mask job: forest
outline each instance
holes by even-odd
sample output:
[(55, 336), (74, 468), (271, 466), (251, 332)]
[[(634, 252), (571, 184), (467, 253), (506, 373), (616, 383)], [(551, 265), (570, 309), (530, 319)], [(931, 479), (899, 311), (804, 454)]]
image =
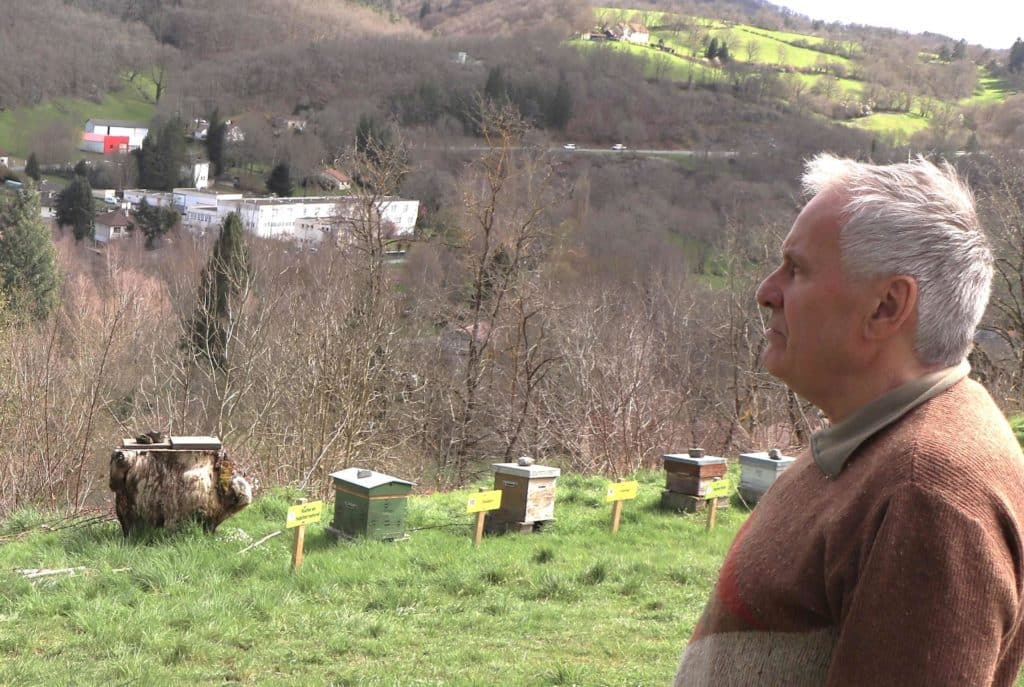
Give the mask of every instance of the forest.
[[(0, 515), (31, 504), (74, 511), (104, 503), (108, 452), (122, 438), (155, 428), (172, 434), (217, 435), (256, 484), (325, 491), (329, 471), (366, 466), (441, 489), (467, 484), (493, 463), (527, 455), (580, 472), (622, 476), (690, 445), (721, 453), (800, 447), (821, 423), (816, 411), (769, 376), (758, 364), (764, 322), (751, 294), (778, 258), (778, 246), (802, 202), (796, 184), (803, 158), (822, 150), (883, 162), (918, 154), (948, 159), (968, 174), (999, 255), (997, 288), (972, 358), (974, 371), (1009, 413), (1019, 412), (1024, 372), (1024, 99), (1007, 51), (970, 46), (954, 61), (955, 38), (824, 24), (757, 2), (657, 2), (623, 16), (663, 25), (663, 16), (707, 17), (859, 46), (851, 72), (875, 97), (875, 108), (925, 119), (926, 129), (900, 138), (831, 120), (834, 93), (800, 86), (784, 69), (716, 64), (713, 78), (681, 80), (649, 58), (607, 49), (581, 49), (572, 38), (612, 19), (584, 2), (390, 1), (359, 3), (254, 0), (211, 4), (194, 0), (11, 0), (0, 33), (0, 146), (55, 168), (79, 159), (74, 130), (60, 114), (72, 100), (98, 104), (121, 93), (145, 100), (155, 125), (222, 114), (247, 132), (229, 151), (228, 175), (257, 181), (283, 161), (298, 180), (329, 163), (349, 172), (367, 212), (352, 221), (345, 244), (318, 251), (249, 236), (226, 249), (218, 237), (175, 232), (154, 251), (139, 238), (100, 251), (59, 226), (52, 230), (60, 294), (44, 309), (25, 307), (24, 285), (4, 280), (0, 359)], [(422, 201), (417, 234), (400, 264), (389, 259), (387, 231), (371, 208), (388, 193)], [(115, 171), (129, 186), (138, 180), (129, 162), (96, 160), (90, 179)], [(1004, 88), (998, 100), (972, 102), (982, 68)], [(302, 133), (276, 131), (273, 120), (284, 115), (304, 117), (310, 124)], [(7, 195), (0, 226), (11, 226), (26, 208)], [(360, 122), (374, 121), (373, 145), (356, 145)], [(566, 140), (605, 149), (601, 155), (565, 152)], [(34, 107), (57, 113), (46, 125), (33, 124)], [(657, 155), (633, 153), (642, 148), (691, 152)], [(630, 145), (624, 154), (606, 150), (618, 141)], [(692, 21), (694, 41), (710, 38)]]

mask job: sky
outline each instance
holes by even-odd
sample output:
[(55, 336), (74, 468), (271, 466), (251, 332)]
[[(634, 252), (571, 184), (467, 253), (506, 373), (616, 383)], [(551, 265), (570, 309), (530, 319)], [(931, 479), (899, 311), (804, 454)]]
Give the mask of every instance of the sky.
[(895, 28), (913, 33), (930, 32), (947, 35), (954, 39), (966, 39), (968, 43), (996, 49), (1008, 49), (1017, 37), (1024, 36), (1024, 3), (1020, 0), (930, 0), (774, 0), (778, 4), (815, 19)]

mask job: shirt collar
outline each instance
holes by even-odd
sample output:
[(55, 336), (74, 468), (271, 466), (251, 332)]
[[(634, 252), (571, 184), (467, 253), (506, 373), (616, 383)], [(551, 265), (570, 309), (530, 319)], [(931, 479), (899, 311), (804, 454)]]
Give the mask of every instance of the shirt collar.
[(965, 359), (957, 365), (923, 375), (902, 385), (869, 403), (842, 422), (817, 432), (811, 438), (812, 457), (819, 468), (829, 478), (836, 479), (853, 452), (864, 442), (879, 431), (894, 422), (919, 405), (935, 397), (967, 376), (970, 371), (969, 363)]

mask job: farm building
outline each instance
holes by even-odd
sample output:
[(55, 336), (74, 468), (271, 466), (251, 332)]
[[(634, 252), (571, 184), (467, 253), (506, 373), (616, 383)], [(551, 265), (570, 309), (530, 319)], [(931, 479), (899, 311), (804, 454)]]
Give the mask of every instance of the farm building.
[(148, 125), (142, 123), (118, 120), (91, 119), (86, 122), (81, 147), (85, 151), (101, 153), (105, 155), (123, 153), (140, 148), (144, 139), (148, 133)]

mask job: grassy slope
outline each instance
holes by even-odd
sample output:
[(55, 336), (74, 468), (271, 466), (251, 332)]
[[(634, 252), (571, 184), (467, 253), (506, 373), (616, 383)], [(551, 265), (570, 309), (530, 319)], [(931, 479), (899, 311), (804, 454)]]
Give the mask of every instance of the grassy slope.
[[(143, 82), (140, 76), (134, 83), (127, 83), (120, 92), (106, 94), (100, 103), (74, 98), (62, 98), (46, 102), (33, 107), (18, 108), (0, 112), (0, 148), (20, 158), (28, 157), (32, 142), (40, 134), (58, 125), (66, 130), (81, 131), (89, 118), (117, 119), (148, 122), (153, 116), (156, 107), (152, 104), (152, 85)], [(140, 90), (148, 93), (149, 97), (145, 97)]]
[[(595, 16), (606, 21), (629, 21), (646, 18), (652, 25), (671, 24), (680, 20), (700, 23), (711, 36), (728, 39), (733, 60), (747, 62), (748, 54), (745, 46), (748, 41), (756, 43), (758, 52), (753, 61), (764, 65), (778, 66), (779, 46), (783, 46), (785, 66), (799, 69), (815, 67), (822, 60), (843, 64), (849, 72), (856, 72), (856, 61), (793, 45), (793, 41), (802, 41), (812, 46), (823, 44), (826, 40), (816, 36), (769, 30), (742, 24), (728, 25), (721, 21), (696, 17), (683, 17), (662, 12), (648, 12), (632, 9), (603, 7), (595, 9)], [(885, 112), (844, 123), (891, 137), (897, 142), (907, 142), (913, 134), (929, 127), (929, 120), (916, 112), (904, 113)], [(718, 81), (722, 79), (721, 71), (703, 59), (673, 58), (667, 76), (674, 80)], [(974, 96), (960, 101), (960, 105), (992, 104), (1004, 101), (1008, 94), (1005, 83), (990, 76), (984, 67), (979, 67), (979, 84)], [(701, 53), (701, 46), (688, 45), (686, 32), (652, 30), (651, 43), (662, 39), (682, 55), (690, 56)], [(864, 94), (866, 83), (854, 79), (839, 79), (840, 92), (847, 96)], [(638, 55), (646, 55), (650, 58), (660, 54), (639, 46), (609, 43), (603, 44)], [(799, 73), (795, 75), (812, 87), (824, 77), (819, 74)], [(654, 76), (653, 58), (648, 60), (647, 76)], [(575, 45), (586, 46), (586, 41), (575, 41)]]
[[(472, 549), (464, 492), (411, 499), (410, 524), (411, 540), (393, 545), (369, 542), (336, 545), (326, 540), (319, 526), (309, 529), (305, 565), (297, 575), (288, 573), (290, 535), (280, 536), (241, 556), (240, 529), (255, 539), (280, 528), (289, 502), (281, 496), (264, 497), (209, 538), (198, 532), (125, 545), (114, 523), (82, 530), (39, 534), (0, 547), (0, 684), (52, 684), (55, 676), (88, 684), (178, 684), (527, 685), (654, 685), (670, 683), (681, 647), (695, 625), (728, 546), (745, 514), (738, 506), (722, 513), (715, 531), (705, 532), (703, 516), (685, 516), (657, 510), (662, 474), (641, 474), (641, 496), (625, 506), (622, 531), (615, 537), (607, 532), (610, 507), (603, 503), (604, 479), (560, 478), (555, 525), (539, 534), (487, 538), (479, 550)], [(32, 584), (12, 572), (13, 568), (87, 566), (89, 573)], [(431, 527), (455, 522), (459, 527)]]

